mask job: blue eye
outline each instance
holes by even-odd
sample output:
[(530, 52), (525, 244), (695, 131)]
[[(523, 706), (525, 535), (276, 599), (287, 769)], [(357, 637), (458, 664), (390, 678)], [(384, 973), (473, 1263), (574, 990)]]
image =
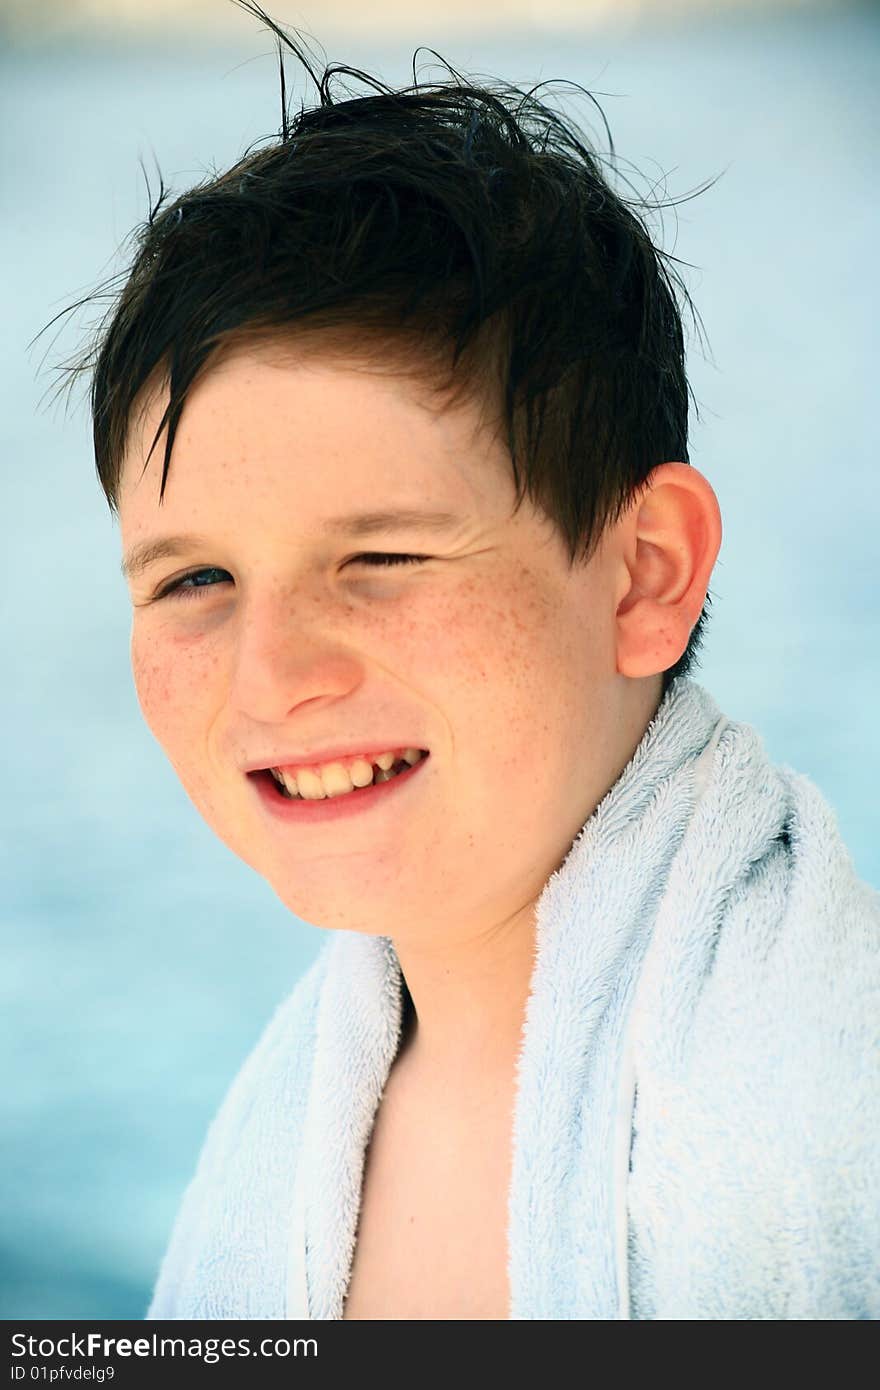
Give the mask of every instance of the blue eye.
[[(189, 598), (215, 585), (209, 582), (204, 582), (204, 576), (219, 575), (228, 576), (228, 572), (218, 567), (205, 567), (182, 576), (168, 584), (155, 595), (155, 601), (172, 595)], [(430, 557), (416, 555), (373, 552), (367, 552), (353, 557), (352, 563), (358, 562), (371, 566), (383, 567), (423, 562)]]
[[(228, 572), (217, 567), (208, 567), (188, 573), (173, 581), (158, 592), (154, 597), (158, 600), (173, 594), (179, 597), (189, 597), (212, 585), (195, 582), (201, 580), (203, 576), (215, 574), (228, 575)], [(188, 587), (192, 581), (193, 587)]]

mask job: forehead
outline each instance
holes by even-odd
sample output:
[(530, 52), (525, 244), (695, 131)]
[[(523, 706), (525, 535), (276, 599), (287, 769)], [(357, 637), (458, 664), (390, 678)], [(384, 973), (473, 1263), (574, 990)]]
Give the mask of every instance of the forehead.
[[(398, 507), (455, 504), (480, 511), (508, 505), (514, 491), (509, 456), (497, 423), (477, 394), (445, 404), (406, 372), (339, 352), (321, 354), (297, 344), (267, 343), (233, 347), (214, 359), (191, 386), (178, 424), (162, 509), (172, 511), (222, 504), (224, 496), (240, 506), (244, 498), (294, 504), (301, 515), (324, 510), (330, 498), (365, 509), (394, 502)], [(144, 463), (168, 400), (167, 382), (146, 389), (134, 414), (120, 481), (120, 518), (156, 506), (165, 450), (164, 430), (145, 468)]]

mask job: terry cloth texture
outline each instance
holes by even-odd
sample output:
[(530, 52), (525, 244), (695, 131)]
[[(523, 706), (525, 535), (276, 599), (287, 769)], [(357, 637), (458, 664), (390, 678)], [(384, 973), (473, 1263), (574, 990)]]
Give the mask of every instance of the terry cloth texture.
[[(511, 1319), (873, 1319), (880, 1312), (880, 894), (857, 877), (831, 808), (808, 777), (770, 762), (757, 730), (726, 718), (705, 688), (682, 676), (672, 683), (629, 763), (580, 831), (537, 902), (535, 958), (519, 1053), (508, 1213), (508, 1263)], [(390, 938), (336, 930), (272, 1019), (230, 1090), (208, 1133), (194, 1178), (185, 1193), (147, 1319), (340, 1319), (354, 1251), (366, 1148), (401, 1031), (401, 971)]]

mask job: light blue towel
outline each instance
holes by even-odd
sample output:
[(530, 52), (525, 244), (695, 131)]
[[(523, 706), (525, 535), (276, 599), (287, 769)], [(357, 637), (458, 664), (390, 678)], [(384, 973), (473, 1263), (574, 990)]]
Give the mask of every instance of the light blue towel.
[[(674, 680), (628, 765), (586, 823), (538, 901), (536, 955), (518, 1062), (508, 1234), (511, 1319), (870, 1319), (880, 1314), (880, 894), (857, 878), (832, 810), (809, 778), (771, 762), (755, 729), (726, 719), (707, 690), (689, 678)], [(147, 1318), (340, 1319), (354, 1250), (365, 1150), (401, 1031), (401, 976), (390, 939), (336, 931), (269, 1024), (216, 1116), (182, 1205)]]

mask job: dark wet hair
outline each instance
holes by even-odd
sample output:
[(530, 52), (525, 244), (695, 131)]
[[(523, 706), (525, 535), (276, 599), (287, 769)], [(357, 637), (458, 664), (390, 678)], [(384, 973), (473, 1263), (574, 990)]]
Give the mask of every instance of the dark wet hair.
[[(162, 182), (145, 223), (135, 230), (136, 252), (90, 349), (68, 371), (89, 371), (97, 473), (111, 508), (116, 513), (120, 468), (136, 405), (164, 384), (170, 397), (149, 454), (167, 425), (160, 504), (187, 389), (220, 350), (250, 338), (294, 336), (321, 351), (352, 351), (372, 369), (406, 373), (440, 401), (490, 397), (507, 436), (518, 508), (526, 494), (555, 522), (572, 558), (590, 559), (606, 527), (619, 519), (660, 463), (687, 461), (689, 391), (677, 289), (699, 320), (670, 256), (655, 246), (640, 213), (648, 204), (614, 191), (581, 132), (528, 93), (498, 80), (476, 86), (449, 67), (450, 81), (418, 83), (398, 90), (341, 63), (315, 70), (308, 50), (250, 0), (236, 0), (275, 34), (281, 67), (282, 129), (233, 165), (172, 200)], [(319, 104), (290, 117), (285, 88), (284, 53), (297, 56), (317, 88)], [(663, 674), (663, 690), (692, 667), (711, 602), (709, 596), (678, 663)], [(339, 73), (356, 78), (371, 91), (334, 100), (330, 80)], [(602, 117), (614, 170), (618, 172), (612, 137), (596, 100), (586, 91)]]

